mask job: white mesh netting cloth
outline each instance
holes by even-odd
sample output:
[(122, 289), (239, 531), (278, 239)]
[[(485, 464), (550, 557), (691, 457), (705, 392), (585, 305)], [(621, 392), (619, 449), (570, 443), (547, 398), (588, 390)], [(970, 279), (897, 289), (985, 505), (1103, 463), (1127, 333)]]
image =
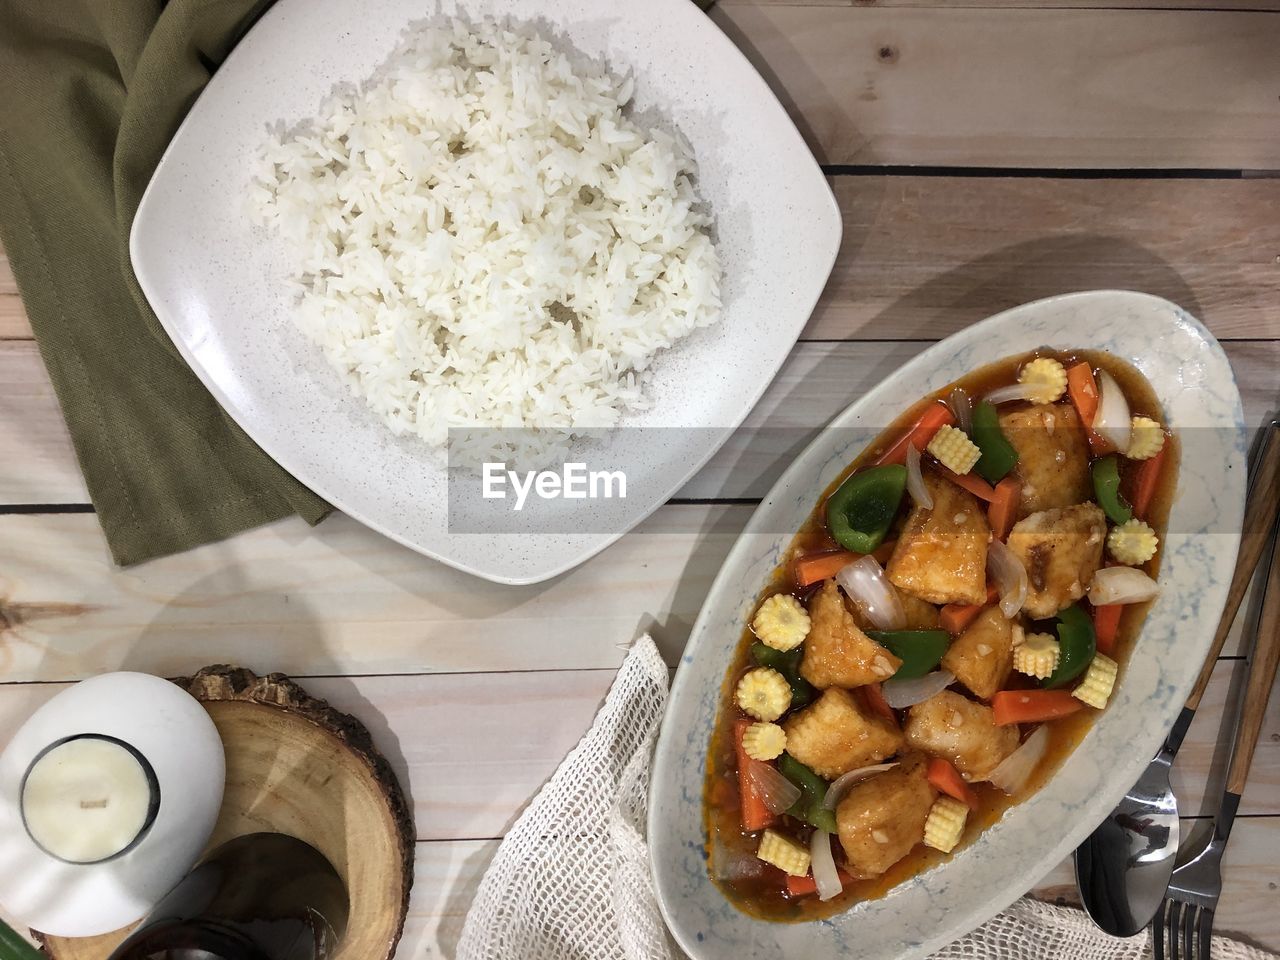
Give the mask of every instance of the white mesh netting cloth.
[[(627, 657), (591, 729), (537, 795), (503, 841), (483, 880), (467, 917), (457, 951), (457, 960), (678, 960), (683, 956), (664, 929), (650, 877), (644, 830), (649, 763), (668, 692), (668, 670), (650, 637), (640, 637)], [(1152, 956), (1146, 936), (1121, 941), (1100, 933), (1081, 911), (1023, 899), (989, 922), (934, 955), (937, 960), (1139, 960)], [(1277, 955), (1224, 938), (1214, 938), (1214, 960), (1277, 960)]]

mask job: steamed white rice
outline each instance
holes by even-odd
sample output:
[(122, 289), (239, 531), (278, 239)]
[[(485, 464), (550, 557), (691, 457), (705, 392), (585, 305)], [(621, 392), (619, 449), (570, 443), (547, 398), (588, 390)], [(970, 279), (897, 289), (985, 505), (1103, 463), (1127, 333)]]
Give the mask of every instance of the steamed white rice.
[(437, 448), (446, 445), (449, 428), (540, 428), (550, 447), (569, 433), (615, 425), (623, 412), (645, 406), (645, 373), (657, 353), (720, 317), (719, 263), (691, 182), (694, 162), (679, 141), (659, 130), (643, 130), (624, 113), (632, 84), (575, 61), (532, 30), (455, 22), (413, 30), (390, 59), (359, 91), (336, 91), (312, 121), (268, 141), (251, 197), (258, 217), (285, 239), (293, 252), (301, 328), (393, 432), (414, 434)]

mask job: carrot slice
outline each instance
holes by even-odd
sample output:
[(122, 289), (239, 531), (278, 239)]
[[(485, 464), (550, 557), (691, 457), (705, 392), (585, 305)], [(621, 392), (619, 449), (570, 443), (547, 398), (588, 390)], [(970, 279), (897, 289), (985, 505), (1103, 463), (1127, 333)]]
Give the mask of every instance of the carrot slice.
[(1098, 652), (1108, 655), (1113, 653), (1117, 638), (1119, 622), (1123, 611), (1123, 604), (1108, 604), (1094, 607), (1094, 625)]
[(877, 459), (876, 464), (901, 464), (905, 462), (908, 445), (913, 445), (922, 452), (941, 427), (955, 424), (954, 415), (946, 405), (940, 402), (936, 402), (928, 407), (917, 422), (887, 451)]
[(988, 508), (988, 519), (993, 535), (1002, 541), (1006, 538), (1013, 525), (1021, 493), (1021, 483), (1015, 477), (1007, 477), (996, 484), (994, 490), (995, 494)]
[(1091, 427), (1095, 417), (1100, 397), (1098, 387), (1090, 365), (1086, 362), (1080, 362), (1067, 369), (1068, 392), (1082, 423), (1087, 427)]
[(967, 628), (984, 608), (997, 600), (999, 596), (998, 588), (993, 585), (988, 584), (986, 602), (982, 604), (966, 605), (953, 603), (942, 606), (939, 616), (941, 627), (956, 636)]
[(866, 708), (873, 713), (880, 715), (897, 726), (897, 718), (893, 710), (884, 697), (879, 683), (872, 683), (856, 689), (861, 690)]
[(738, 769), (741, 806), (741, 820), (743, 829), (749, 832), (761, 830), (775, 822), (776, 816), (768, 810), (758, 793), (750, 774), (753, 765), (768, 766), (766, 762), (755, 760), (747, 755), (743, 746), (743, 735), (752, 722), (744, 717), (735, 721), (734, 730), (734, 743)]
[(927, 781), (941, 792), (968, 805), (972, 809), (977, 809), (979, 805), (977, 795), (951, 763), (941, 758), (932, 758), (927, 767)]
[(1092, 429), (1100, 399), (1100, 392), (1091, 368), (1087, 362), (1080, 362), (1068, 369), (1068, 393), (1086, 430), (1087, 439), (1092, 456), (1098, 457), (1114, 451), (1114, 445)]
[(989, 502), (993, 501), (995, 497), (995, 489), (988, 482), (973, 474), (959, 475), (944, 467), (939, 467), (939, 471), (944, 477), (972, 494), (979, 499)]
[(793, 573), (797, 584), (802, 587), (831, 578), (845, 566), (857, 559), (861, 555), (848, 551), (830, 551), (797, 557), (793, 562)]
[(1155, 456), (1142, 462), (1138, 470), (1132, 504), (1134, 513), (1139, 519), (1145, 519), (1158, 485), (1161, 474), (1166, 448), (1162, 448)]
[(807, 896), (816, 893), (817, 888), (815, 880), (810, 873), (800, 878), (789, 874), (785, 876), (786, 888), (788, 895), (795, 897)]
[[(800, 897), (815, 894), (817, 890), (816, 882), (811, 874), (800, 877), (786, 875), (786, 885), (787, 893), (793, 897)], [(841, 880), (843, 886), (848, 886), (854, 879), (842, 869), (838, 867), (837, 873)]]
[(991, 700), (995, 723), (1001, 725), (1020, 723), (1036, 723), (1068, 716), (1083, 708), (1083, 702), (1075, 698), (1067, 690), (1010, 690), (997, 692)]
[(1115, 445), (1098, 433), (1091, 429), (1086, 429), (1086, 437), (1090, 450), (1091, 457), (1097, 458), (1116, 451)]

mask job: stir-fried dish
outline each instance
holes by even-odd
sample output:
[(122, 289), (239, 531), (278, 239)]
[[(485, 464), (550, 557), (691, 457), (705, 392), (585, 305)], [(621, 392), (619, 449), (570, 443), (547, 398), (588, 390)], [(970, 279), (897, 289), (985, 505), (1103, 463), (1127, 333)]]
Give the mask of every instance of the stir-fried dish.
[(818, 500), (813, 513), (759, 599), (728, 675), (710, 756), (706, 793), (710, 869), (731, 900), (752, 914), (776, 920), (818, 919), (878, 895), (961, 848), (1049, 777), (1113, 697), (1129, 647), (1158, 588), (1155, 580), (1179, 454), (1151, 388), (1137, 371), (1107, 353), (1043, 351), (986, 366), (916, 405), (866, 450)]

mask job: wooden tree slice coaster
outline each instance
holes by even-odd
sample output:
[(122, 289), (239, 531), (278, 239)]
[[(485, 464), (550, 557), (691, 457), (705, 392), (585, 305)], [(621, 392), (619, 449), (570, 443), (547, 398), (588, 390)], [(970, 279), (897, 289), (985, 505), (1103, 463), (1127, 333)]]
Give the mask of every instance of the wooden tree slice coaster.
[[(216, 665), (173, 681), (203, 703), (218, 728), (226, 751), (227, 775), (223, 806), (208, 848), (245, 834), (268, 831), (289, 834), (309, 843), (326, 856), (344, 878), (350, 897), (350, 921), (334, 960), (388, 960), (394, 955), (406, 917), (413, 872), (414, 826), (403, 792), (388, 763), (375, 749), (367, 729), (356, 719), (309, 695), (282, 673), (259, 677), (247, 669)], [(53, 960), (105, 960), (132, 928), (92, 938), (70, 939), (36, 935)]]

